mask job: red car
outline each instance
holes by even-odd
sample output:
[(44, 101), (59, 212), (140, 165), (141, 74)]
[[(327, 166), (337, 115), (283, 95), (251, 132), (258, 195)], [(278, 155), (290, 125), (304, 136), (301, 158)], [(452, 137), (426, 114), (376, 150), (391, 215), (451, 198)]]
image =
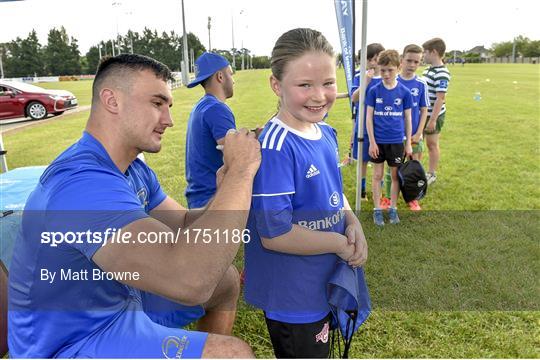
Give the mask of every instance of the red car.
[(21, 82), (0, 80), (0, 119), (4, 119), (20, 117), (29, 117), (36, 120), (45, 118), (47, 114), (60, 115), (65, 111), (76, 107), (78, 103), (77, 99), (71, 92), (62, 90), (49, 90), (33, 85)]

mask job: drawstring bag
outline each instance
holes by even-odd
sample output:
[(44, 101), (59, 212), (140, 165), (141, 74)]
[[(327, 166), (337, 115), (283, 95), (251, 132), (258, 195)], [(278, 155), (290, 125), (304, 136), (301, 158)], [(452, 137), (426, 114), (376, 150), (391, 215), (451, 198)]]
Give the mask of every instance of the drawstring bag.
[(428, 186), (426, 174), (421, 163), (417, 160), (408, 159), (398, 167), (398, 173), (399, 185), (404, 201), (408, 203), (415, 200), (420, 200), (426, 195)]
[[(354, 334), (370, 314), (371, 308), (369, 293), (364, 277), (364, 273), (362, 268), (353, 268), (341, 259), (337, 262), (335, 270), (330, 279), (327, 285), (327, 292), (328, 302), (331, 308), (332, 314), (332, 336), (331, 347), (333, 356), (335, 337), (338, 336), (339, 356), (342, 358), (347, 358)], [(341, 353), (341, 341), (340, 337), (343, 337), (344, 345), (343, 353)]]

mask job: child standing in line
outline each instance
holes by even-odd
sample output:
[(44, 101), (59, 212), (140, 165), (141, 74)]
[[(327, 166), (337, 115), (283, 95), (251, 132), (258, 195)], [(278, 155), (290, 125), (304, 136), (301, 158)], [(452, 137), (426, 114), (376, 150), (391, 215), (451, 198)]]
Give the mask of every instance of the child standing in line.
[(439, 38), (434, 38), (423, 43), (424, 55), (424, 61), (431, 66), (423, 71), (423, 76), (428, 86), (429, 95), (428, 118), (424, 131), (427, 146), (429, 155), (429, 170), (427, 174), (428, 184), (430, 185), (436, 181), (436, 173), (440, 159), (439, 136), (445, 121), (446, 107), (445, 99), (451, 77), (448, 69), (444, 64), (443, 60), (445, 53), (446, 46), (443, 40)]
[[(353, 79), (353, 85), (351, 89), (351, 99), (357, 110), (356, 112), (355, 127), (353, 133), (353, 147), (352, 152), (354, 160), (358, 160), (359, 152), (357, 139), (358, 137), (358, 130), (357, 125), (359, 120), (363, 121), (363, 137), (362, 156), (361, 179), (361, 198), (367, 200), (366, 185), (367, 167), (369, 159), (368, 148), (369, 150), (369, 141), (365, 121), (366, 107), (364, 106), (362, 115), (358, 110), (359, 106), (360, 74), (357, 70)], [(370, 88), (381, 82), (380, 70), (378, 64), (378, 55), (386, 49), (380, 43), (372, 43), (367, 46), (366, 56), (367, 60), (367, 69), (365, 79), (366, 83), (365, 94), (367, 94)]]
[[(411, 92), (413, 101), (411, 111), (412, 133), (411, 139), (412, 147), (412, 158), (416, 160), (421, 160), (423, 149), (423, 130), (425, 126), (427, 117), (427, 106), (429, 103), (427, 85), (424, 80), (415, 74), (422, 60), (422, 55), (423, 51), (421, 47), (414, 44), (410, 44), (405, 47), (401, 59), (401, 66), (400, 73), (397, 78), (398, 82), (407, 87)], [(390, 169), (387, 168), (385, 174), (385, 191), (389, 199), (391, 195), (391, 178)], [(412, 211), (420, 211), (421, 207), (416, 199), (408, 203), (409, 207)]]
[[(411, 92), (403, 85), (398, 82), (396, 77), (400, 63), (398, 51), (392, 50), (385, 50), (379, 56), (379, 62), (382, 79), (381, 83), (371, 88), (367, 97), (367, 104), (366, 125), (370, 141), (369, 153), (370, 159), (374, 164), (374, 169), (372, 181), (374, 211), (373, 215), (374, 223), (379, 226), (384, 226), (383, 214), (380, 205), (381, 183), (383, 176), (385, 160), (391, 169), (392, 182), (391, 189), (391, 205), (389, 209), (390, 224), (396, 224), (400, 221), (397, 212), (397, 201), (399, 190), (397, 167), (402, 163), (404, 154), (409, 157), (412, 153), (411, 140), (411, 115), (412, 99)], [(403, 141), (404, 134), (406, 138), (404, 145)]]
[(338, 145), (335, 130), (322, 121), (334, 102), (337, 94), (335, 61), (332, 47), (320, 32), (309, 29), (295, 29), (285, 33), (278, 39), (272, 52), (270, 86), (279, 99), (279, 112), (265, 126), (259, 138), (261, 142), (262, 163), (254, 182), (252, 208), (248, 224), (252, 240), (245, 247), (246, 277), (245, 297), (247, 302), (263, 310), (276, 358), (328, 358), (330, 344), (329, 333), (331, 314), (326, 295), (327, 283), (340, 257), (354, 267), (361, 266), (367, 259), (367, 245), (360, 222), (352, 212), (343, 191), (339, 162)]

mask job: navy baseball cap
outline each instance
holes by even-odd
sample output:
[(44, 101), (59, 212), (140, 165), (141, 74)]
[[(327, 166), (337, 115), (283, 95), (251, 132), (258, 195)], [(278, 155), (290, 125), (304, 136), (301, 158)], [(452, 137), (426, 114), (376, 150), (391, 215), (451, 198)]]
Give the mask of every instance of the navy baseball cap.
[(195, 79), (188, 84), (187, 87), (191, 88), (196, 86), (211, 76), (216, 72), (221, 69), (229, 65), (229, 61), (224, 57), (220, 55), (213, 53), (205, 52), (199, 56), (195, 62)]

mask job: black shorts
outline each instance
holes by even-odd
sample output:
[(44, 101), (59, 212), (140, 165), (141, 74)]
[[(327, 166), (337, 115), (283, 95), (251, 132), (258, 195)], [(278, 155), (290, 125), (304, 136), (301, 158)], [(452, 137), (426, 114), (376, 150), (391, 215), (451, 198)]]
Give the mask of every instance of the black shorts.
[(404, 157), (404, 146), (402, 142), (397, 144), (377, 144), (379, 149), (379, 157), (375, 158), (370, 157), (370, 161), (374, 163), (383, 163), (385, 160), (390, 167), (395, 167), (399, 166), (402, 162)]
[(276, 358), (328, 358), (330, 349), (330, 332), (331, 314), (329, 313), (326, 317), (314, 323), (298, 324), (286, 323), (265, 318)]

